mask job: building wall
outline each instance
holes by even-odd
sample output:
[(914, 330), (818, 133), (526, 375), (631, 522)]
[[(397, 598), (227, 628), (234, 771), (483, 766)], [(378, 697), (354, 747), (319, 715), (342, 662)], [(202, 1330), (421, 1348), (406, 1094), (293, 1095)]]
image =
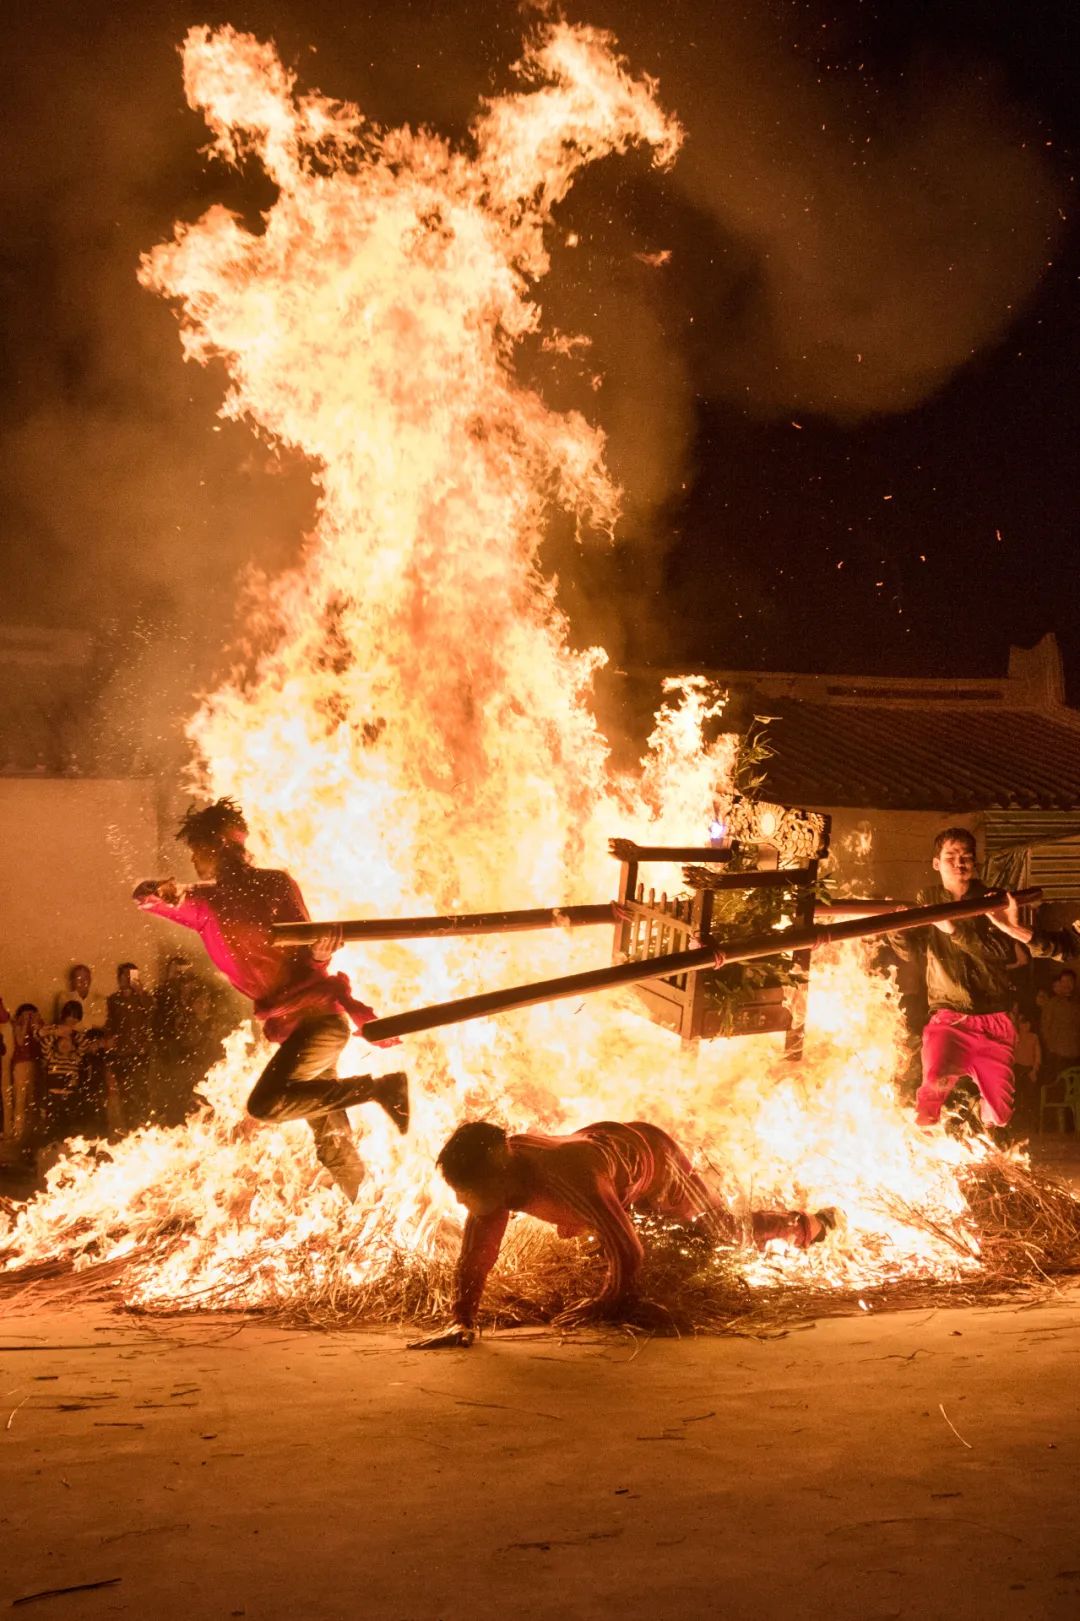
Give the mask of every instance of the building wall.
[(84, 961), (94, 969), (94, 988), (106, 994), (115, 989), (115, 966), (123, 960), (137, 961), (148, 978), (156, 978), (162, 957), (177, 946), (164, 937), (171, 932), (142, 915), (129, 900), (135, 882), (159, 871), (156, 785), (150, 780), (113, 780), (52, 777), (0, 777), (0, 850), (4, 855), (0, 886), (0, 989), (11, 1012), (21, 1001), (33, 1001), (51, 1018), (56, 993), (71, 962)]
[(23, 625), (0, 624), (0, 683), (6, 700), (0, 710), (0, 772), (13, 774), (36, 772), (61, 774), (87, 763), (84, 709), (92, 638), (78, 631)]
[(981, 816), (931, 811), (892, 811), (865, 809), (810, 807), (816, 809), (827, 809), (833, 820), (831, 836), (832, 876), (840, 893), (909, 900), (935, 880), (930, 863), (933, 839), (938, 831), (947, 826), (967, 826), (976, 836), (980, 860), (983, 854)]

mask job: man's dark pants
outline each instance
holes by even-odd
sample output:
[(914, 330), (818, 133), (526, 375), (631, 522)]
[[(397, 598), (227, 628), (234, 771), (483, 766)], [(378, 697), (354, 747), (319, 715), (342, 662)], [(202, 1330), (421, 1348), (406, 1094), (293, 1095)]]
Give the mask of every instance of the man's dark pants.
[(324, 1013), (304, 1019), (276, 1051), (259, 1078), (247, 1102), (248, 1113), (258, 1120), (278, 1123), (307, 1118), (314, 1134), (318, 1159), (329, 1170), (348, 1197), (354, 1200), (364, 1174), (345, 1112), (348, 1107), (375, 1099), (379, 1083), (370, 1076), (337, 1079), (336, 1064), (353, 1031), (347, 1019), (339, 1013)]

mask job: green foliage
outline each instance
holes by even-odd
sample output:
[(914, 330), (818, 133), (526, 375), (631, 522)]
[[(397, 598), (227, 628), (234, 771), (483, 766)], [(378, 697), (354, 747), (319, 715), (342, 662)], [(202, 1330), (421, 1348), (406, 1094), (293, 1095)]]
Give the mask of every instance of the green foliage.
[(766, 728), (773, 717), (765, 716), (754, 716), (749, 727), (739, 740), (737, 747), (733, 775), (733, 784), (738, 794), (753, 799), (764, 784), (766, 774), (762, 767), (776, 753), (770, 742)]

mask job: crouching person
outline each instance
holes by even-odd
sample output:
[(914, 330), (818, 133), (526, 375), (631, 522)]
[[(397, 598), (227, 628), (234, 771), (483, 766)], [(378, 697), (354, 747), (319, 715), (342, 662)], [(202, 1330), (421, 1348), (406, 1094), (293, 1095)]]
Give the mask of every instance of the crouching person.
[[(607, 1279), (599, 1295), (578, 1311), (577, 1316), (618, 1317), (633, 1300), (644, 1251), (629, 1212), (636, 1211), (686, 1223), (697, 1221), (716, 1242), (734, 1243), (739, 1237), (738, 1223), (714, 1197), (674, 1140), (654, 1124), (599, 1122), (567, 1136), (511, 1135), (488, 1121), (463, 1124), (447, 1141), (436, 1164), (468, 1214), (457, 1269), (454, 1321), (449, 1329), (411, 1345), (410, 1349), (466, 1347), (473, 1343), (476, 1315), (488, 1275), (496, 1261), (511, 1214), (519, 1211), (555, 1225), (561, 1238), (595, 1234), (607, 1263)], [(835, 1221), (834, 1212), (754, 1212), (751, 1231), (758, 1246), (780, 1237), (804, 1249), (822, 1238)]]

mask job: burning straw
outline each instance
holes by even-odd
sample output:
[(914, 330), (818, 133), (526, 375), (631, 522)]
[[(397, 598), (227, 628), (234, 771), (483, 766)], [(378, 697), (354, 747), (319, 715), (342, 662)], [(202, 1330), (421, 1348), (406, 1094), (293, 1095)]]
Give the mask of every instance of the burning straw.
[[(972, 1161), (959, 1178), (968, 1206), (965, 1217), (950, 1224), (890, 1197), (882, 1203), (888, 1216), (925, 1229), (954, 1248), (958, 1264), (952, 1278), (898, 1269), (873, 1286), (838, 1285), (827, 1276), (828, 1243), (844, 1242), (842, 1230), (819, 1251), (796, 1255), (780, 1246), (761, 1258), (741, 1248), (713, 1247), (700, 1233), (646, 1218), (639, 1223), (646, 1252), (639, 1303), (627, 1316), (627, 1324), (662, 1334), (758, 1334), (782, 1331), (802, 1320), (854, 1312), (965, 1304), (1019, 1294), (1031, 1298), (1053, 1291), (1056, 1281), (1080, 1272), (1080, 1198), (1053, 1177), (1032, 1169), (1016, 1151), (989, 1149), (975, 1138)], [(454, 1245), (444, 1244), (427, 1256), (402, 1246), (386, 1248), (379, 1268), (359, 1282), (328, 1266), (323, 1237), (298, 1252), (280, 1290), (269, 1289), (257, 1314), (295, 1326), (330, 1330), (350, 1326), (418, 1328), (449, 1321), (454, 1293)], [(560, 1330), (562, 1314), (599, 1291), (605, 1268), (594, 1241), (561, 1240), (542, 1224), (524, 1220), (513, 1225), (487, 1288), (481, 1322), (487, 1329), (548, 1325)], [(0, 1273), (0, 1300), (95, 1299), (130, 1308), (131, 1286), (143, 1271), (160, 1261), (180, 1235), (166, 1226), (124, 1258), (95, 1262), (91, 1254), (41, 1263)], [(134, 1307), (153, 1316), (203, 1311), (253, 1313), (245, 1294), (255, 1269), (251, 1266), (216, 1285), (159, 1304)]]
[[(954, 1245), (959, 1265), (953, 1279), (902, 1273), (873, 1287), (844, 1287), (828, 1281), (815, 1253), (757, 1258), (738, 1248), (715, 1248), (695, 1232), (646, 1219), (639, 1223), (646, 1252), (639, 1305), (627, 1315), (628, 1324), (663, 1334), (741, 1334), (777, 1331), (807, 1318), (849, 1314), (860, 1309), (899, 1310), (928, 1305), (959, 1305), (1008, 1295), (1046, 1293), (1056, 1280), (1080, 1272), (1080, 1198), (1049, 1176), (1032, 1169), (1013, 1153), (991, 1150), (960, 1177), (970, 1211), (964, 1221), (945, 1227), (914, 1208), (892, 1212), (913, 1225), (925, 1225)], [(559, 1239), (539, 1224), (524, 1221), (508, 1240), (488, 1284), (481, 1323), (493, 1329), (547, 1324), (559, 1329), (562, 1314), (600, 1289), (605, 1268), (594, 1244)], [(433, 1325), (450, 1319), (453, 1296), (453, 1267), (447, 1260), (425, 1261), (403, 1254), (384, 1276), (361, 1289), (338, 1289), (282, 1304), (281, 1316), (294, 1323), (328, 1328), (351, 1324)]]

